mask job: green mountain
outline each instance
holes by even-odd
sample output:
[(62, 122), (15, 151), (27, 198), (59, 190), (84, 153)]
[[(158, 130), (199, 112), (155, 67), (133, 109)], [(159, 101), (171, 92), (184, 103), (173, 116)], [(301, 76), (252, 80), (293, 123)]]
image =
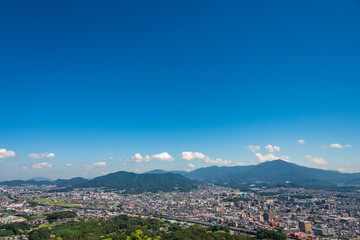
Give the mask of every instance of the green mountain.
[(184, 191), (189, 190), (195, 186), (198, 181), (230, 186), (243, 186), (252, 184), (273, 185), (290, 184), (293, 186), (299, 186), (319, 188), (332, 188), (340, 186), (360, 186), (360, 173), (342, 173), (334, 171), (318, 169), (301, 166), (281, 160), (276, 160), (258, 164), (258, 165), (223, 167), (213, 166), (194, 170), (190, 172), (180, 171), (174, 171), (170, 172), (162, 170), (154, 170), (146, 173), (140, 174), (122, 171), (102, 176), (89, 180), (79, 177), (67, 180), (61, 179), (54, 181), (19, 180), (0, 182), (0, 185), (18, 186), (21, 185), (56, 185), (59, 187), (76, 187), (81, 188), (96, 187), (100, 187), (125, 190), (129, 192), (144, 192), (148, 191), (153, 192), (179, 190)]
[(55, 184), (59, 187), (65, 187), (72, 186), (85, 183), (89, 181), (89, 180), (79, 177), (74, 177), (76, 178), (68, 179), (69, 180), (63, 179), (59, 179), (55, 181)]
[(147, 191), (151, 192), (166, 191), (178, 190), (182, 191), (186, 191), (196, 186), (196, 182), (193, 181), (184, 177), (179, 174), (168, 173), (160, 174), (138, 174), (129, 172), (119, 171), (120, 172), (113, 173), (95, 178), (85, 183), (73, 185), (73, 187), (83, 188), (96, 187), (102, 187), (114, 189), (126, 190), (129, 192), (143, 192)]
[[(271, 185), (289, 183), (296, 185), (322, 188), (339, 186), (340, 185), (359, 185), (360, 181), (360, 173), (355, 173), (351, 174), (347, 173), (342, 173), (337, 171), (325, 170), (301, 166), (281, 160), (275, 160), (262, 163), (255, 165), (244, 166), (222, 167), (214, 166), (198, 169), (191, 172), (181, 172), (180, 174), (190, 179), (206, 182), (211, 182), (217, 184), (223, 184), (232, 185), (261, 183)], [(160, 174), (167, 171), (154, 170), (154, 173)]]
[(8, 181), (0, 182), (0, 185), (14, 186), (29, 185), (41, 186), (44, 185), (55, 185), (55, 183), (51, 181), (45, 181), (27, 180), (11, 180), (13, 181)]

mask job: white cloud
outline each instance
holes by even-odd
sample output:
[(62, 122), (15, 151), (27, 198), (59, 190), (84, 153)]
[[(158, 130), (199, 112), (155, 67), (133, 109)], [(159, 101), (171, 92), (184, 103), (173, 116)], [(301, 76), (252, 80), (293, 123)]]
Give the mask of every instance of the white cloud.
[(70, 167), (72, 167), (74, 165), (70, 163), (66, 163), (65, 166)]
[(305, 143), (305, 140), (299, 139), (297, 142), (301, 145)]
[(269, 152), (276, 152), (280, 151), (280, 147), (276, 146), (273, 146), (269, 144), (270, 145), (265, 146), (266, 150)]
[(153, 159), (164, 161), (172, 161), (176, 160), (168, 153), (166, 152), (162, 152), (164, 153), (155, 154), (150, 157)]
[(45, 154), (42, 153), (42, 154), (31, 153), (27, 155), (27, 157), (35, 159), (40, 159), (45, 157)]
[(55, 154), (54, 153), (50, 153), (45, 156), (48, 158), (55, 158)]
[(191, 168), (195, 168), (196, 166), (194, 164), (190, 163), (187, 165)]
[(278, 157), (277, 157), (270, 153), (271, 154), (264, 155), (260, 153), (255, 153), (255, 155), (261, 163), (262, 162), (269, 161), (277, 160), (280, 158)]
[(36, 163), (31, 167), (34, 168), (40, 169), (43, 168), (49, 168), (53, 167), (53, 164), (52, 163), (44, 162), (42, 163)]
[(6, 163), (2, 163), (2, 166), (7, 167), (11, 167), (11, 164)]
[(337, 143), (334, 143), (329, 146), (332, 148), (343, 148), (343, 146)]
[(29, 168), (26, 166), (22, 166), (21, 169), (23, 170), (27, 170)]
[(150, 156), (146, 155), (144, 158), (140, 153), (136, 153), (132, 158), (131, 156), (131, 160), (138, 163), (145, 162), (149, 162), (151, 160)]
[(246, 164), (239, 162), (234, 165), (236, 166), (246, 166)]
[(50, 158), (55, 158), (55, 154), (53, 153), (41, 153), (39, 154), (35, 153), (31, 153), (27, 155), (27, 157), (35, 159)]
[(229, 165), (233, 162), (230, 160), (224, 160), (221, 158), (211, 159), (207, 157), (206, 159), (205, 157), (204, 161), (203, 159), (204, 163), (216, 165)]
[(281, 156), (280, 159), (285, 161), (289, 161), (290, 159), (290, 157), (288, 156)]
[(114, 159), (114, 157), (110, 157), (107, 159), (112, 160)]
[(328, 161), (320, 157), (313, 156), (311, 155), (307, 155), (306, 158), (310, 161), (320, 165), (327, 165), (328, 163)]
[(14, 151), (4, 149), (0, 149), (0, 159), (2, 159), (11, 158), (16, 156)]
[(91, 170), (95, 168), (101, 167), (105, 167), (107, 164), (106, 162), (102, 161), (98, 162), (96, 162), (91, 165), (85, 165), (85, 169), (87, 170)]
[(352, 146), (348, 144), (344, 145), (344, 146), (338, 143), (334, 143), (332, 144), (323, 146), (322, 148), (336, 148), (341, 149), (345, 147), (349, 148), (353, 147)]
[(152, 160), (170, 161), (174, 161), (175, 160), (169, 153), (165, 152), (157, 154), (154, 154), (150, 156), (149, 155), (143, 156), (139, 153), (137, 153), (133, 156), (129, 158), (125, 159), (123, 159), (119, 158), (119, 161), (128, 162), (137, 162), (135, 163), (149, 162)]
[(255, 153), (255, 152), (260, 150), (260, 146), (256, 145), (250, 145), (246, 146), (246, 148)]
[(198, 152), (182, 152), (181, 157), (183, 159), (189, 161), (196, 159), (203, 159), (207, 157), (207, 156), (202, 153)]
[(93, 166), (96, 167), (103, 167), (107, 165), (107, 163), (103, 161), (99, 162), (97, 162), (93, 163)]
[(283, 156), (279, 157), (274, 155), (271, 153), (263, 155), (264, 154), (259, 153), (255, 153), (255, 156), (258, 160), (260, 162), (272, 161), (282, 159), (280, 160), (289, 161), (290, 159), (290, 157), (288, 156)]

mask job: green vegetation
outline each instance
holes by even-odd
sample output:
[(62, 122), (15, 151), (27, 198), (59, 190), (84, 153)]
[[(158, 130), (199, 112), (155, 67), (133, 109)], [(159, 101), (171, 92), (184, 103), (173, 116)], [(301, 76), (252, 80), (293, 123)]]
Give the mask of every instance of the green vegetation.
[(110, 189), (125, 190), (125, 193), (131, 193), (131, 194), (147, 192), (165, 192), (177, 190), (180, 191), (188, 191), (197, 186), (195, 182), (182, 176), (178, 174), (167, 173), (165, 174), (138, 174), (127, 172), (122, 171), (120, 172), (113, 173), (103, 176), (97, 177), (92, 180), (82, 184), (76, 185), (75, 187), (83, 188), (92, 187), (102, 187)]
[(73, 218), (77, 216), (78, 215), (74, 212), (70, 211), (61, 211), (63, 212), (58, 212), (50, 214), (47, 216), (47, 220), (50, 221), (55, 221), (59, 219), (64, 219)]
[(40, 225), (37, 227), (31, 229), (33, 230), (37, 230), (38, 229), (45, 228), (53, 226), (53, 224), (44, 224)]
[[(229, 227), (223, 226), (217, 226), (203, 227), (199, 225), (193, 225), (189, 227), (180, 226), (178, 223), (172, 223), (165, 221), (154, 219), (145, 219), (137, 217), (130, 217), (125, 215), (121, 215), (105, 221), (97, 219), (84, 222), (70, 222), (48, 228), (44, 227), (39, 229), (33, 230), (29, 235), (29, 240), (47, 240), (52, 238), (49, 236), (56, 236), (52, 239), (75, 240), (85, 239), (98, 240), (102, 239), (105, 240), (175, 240), (245, 240), (268, 239), (282, 240), (287, 239), (285, 235), (281, 233), (268, 230), (258, 230), (256, 234), (256, 238), (243, 235), (231, 235)], [(65, 214), (63, 211), (61, 214)]]
[(272, 231), (273, 230), (262, 229), (258, 229), (256, 233), (256, 238), (259, 239), (266, 239), (281, 240), (285, 240), (287, 239), (286, 235), (280, 232)]
[(30, 225), (25, 223), (12, 223), (8, 224), (5, 224), (1, 226), (0, 227), (1, 229), (5, 229), (4, 231), (0, 231), (0, 237), (7, 236), (18, 235), (28, 233), (26, 232), (30, 229)]
[[(137, 229), (135, 233), (131, 233), (131, 236), (127, 236), (127, 240), (152, 240), (151, 238), (146, 236), (144, 237), (143, 238), (143, 234), (142, 230), (139, 229), (138, 231)], [(154, 239), (155, 240), (159, 240), (162, 238), (159, 236)]]
[(243, 240), (254, 239), (252, 238), (247, 236), (241, 235), (231, 235), (230, 233), (221, 231), (214, 232), (208, 231), (209, 229), (203, 227), (198, 225), (193, 225), (188, 228), (177, 231), (160, 236), (162, 240), (226, 240)]
[(40, 229), (33, 231), (29, 234), (29, 239), (32, 240), (46, 240), (50, 239), (50, 230), (46, 228), (41, 228), (43, 229)]
[(214, 226), (210, 226), (209, 229), (209, 230), (213, 232), (222, 231), (229, 233), (230, 233), (230, 227), (226, 226), (212, 225)]
[(69, 203), (59, 198), (53, 199), (46, 198), (44, 199), (39, 199), (33, 200), (34, 203), (44, 205), (51, 205), (65, 207), (73, 207), (81, 205), (82, 204), (79, 204)]

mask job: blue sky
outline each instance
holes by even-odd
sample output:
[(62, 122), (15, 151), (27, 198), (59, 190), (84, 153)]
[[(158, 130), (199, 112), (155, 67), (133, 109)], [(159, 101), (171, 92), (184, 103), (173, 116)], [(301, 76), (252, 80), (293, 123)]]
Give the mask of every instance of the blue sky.
[[(77, 176), (91, 177), (120, 170), (140, 172), (157, 168), (172, 170), (188, 170), (215, 164), (220, 165), (253, 164), (283, 156), (292, 162), (306, 166), (346, 171), (360, 171), (360, 96), (360, 43), (360, 3), (356, 1), (131, 1), (6, 1), (0, 7), (0, 87), (0, 180), (36, 177), (67, 178)], [(297, 140), (306, 140), (302, 145)]]

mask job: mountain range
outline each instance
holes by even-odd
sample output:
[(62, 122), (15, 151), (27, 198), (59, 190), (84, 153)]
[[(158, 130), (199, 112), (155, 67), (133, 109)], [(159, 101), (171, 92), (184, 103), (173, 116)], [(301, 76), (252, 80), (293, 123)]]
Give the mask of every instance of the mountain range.
[[(349, 185), (360, 185), (360, 173), (343, 173), (336, 171), (304, 167), (296, 164), (281, 160), (275, 160), (261, 163), (257, 165), (223, 167), (215, 166), (200, 168), (190, 172), (175, 171), (174, 173), (180, 174), (189, 179), (217, 184), (237, 185), (240, 184), (268, 184), (272, 185), (288, 183), (301, 186), (322, 187)], [(157, 170), (153, 170), (146, 173), (154, 173), (158, 174), (163, 173), (167, 173), (167, 171)]]
[(29, 185), (35, 185), (39, 186), (44, 185), (56, 185), (57, 187), (76, 188), (86, 188), (99, 187), (118, 190), (125, 190), (129, 193), (149, 192), (170, 191), (176, 190), (183, 191), (188, 191), (198, 184), (194, 181), (189, 179), (179, 174), (170, 173), (158, 174), (138, 174), (130, 172), (121, 171), (97, 177), (91, 180), (78, 177), (66, 180), (67, 179), (58, 179), (54, 181), (24, 180), (17, 180), (0, 182), (0, 185), (14, 186)]
[(129, 172), (121, 171), (97, 177), (91, 180), (78, 177), (70, 179), (58, 179), (54, 181), (48, 181), (42, 178), (38, 178), (30, 180), (19, 180), (0, 182), (0, 185), (18, 186), (21, 185), (55, 185), (59, 187), (86, 188), (97, 187), (125, 190), (129, 192), (151, 192), (180, 190), (184, 191), (189, 190), (194, 187), (199, 183), (210, 183), (229, 186), (259, 185), (268, 185), (272, 186), (277, 185), (286, 184), (290, 186), (297, 186), (319, 188), (325, 189), (343, 186), (360, 186), (360, 173), (343, 173), (336, 171), (304, 167), (288, 162), (281, 160), (275, 160), (254, 165), (242, 166), (223, 167), (215, 166), (200, 168), (190, 172), (180, 171), (166, 171), (158, 169), (141, 174)]

